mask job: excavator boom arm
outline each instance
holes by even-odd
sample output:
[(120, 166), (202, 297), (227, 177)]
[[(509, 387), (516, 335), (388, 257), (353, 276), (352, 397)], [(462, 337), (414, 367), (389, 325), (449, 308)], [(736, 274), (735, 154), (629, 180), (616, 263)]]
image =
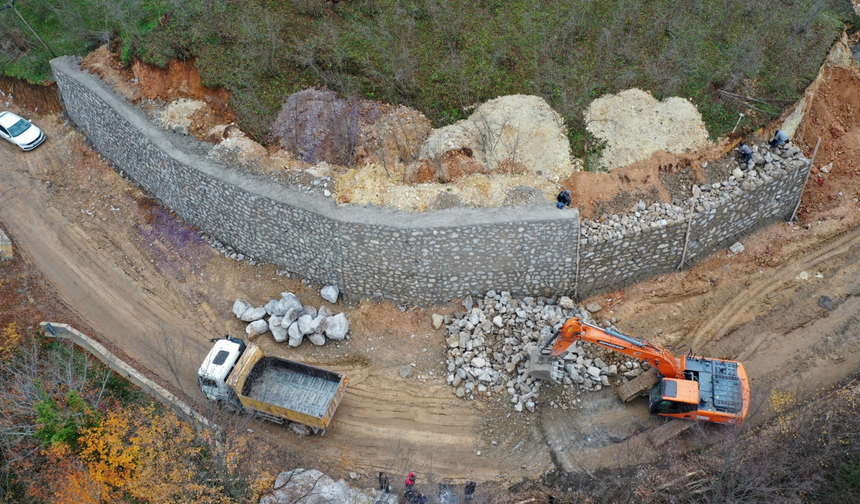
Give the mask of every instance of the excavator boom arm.
[(600, 345), (649, 363), (657, 368), (661, 375), (672, 378), (683, 378), (683, 362), (666, 349), (651, 344), (646, 341), (635, 338), (610, 330), (605, 330), (593, 325), (584, 322), (578, 318), (571, 318), (563, 325), (555, 336), (551, 355), (555, 357), (560, 356), (576, 341), (581, 340)]

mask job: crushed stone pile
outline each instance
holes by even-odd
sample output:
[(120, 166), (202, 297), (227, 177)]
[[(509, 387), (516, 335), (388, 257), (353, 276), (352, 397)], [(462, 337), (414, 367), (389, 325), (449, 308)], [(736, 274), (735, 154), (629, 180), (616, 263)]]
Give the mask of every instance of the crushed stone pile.
[[(232, 310), (235, 316), (247, 324), (246, 333), (252, 339), (271, 331), (275, 341), (279, 343), (287, 342), (290, 347), (299, 347), (306, 337), (313, 345), (322, 346), (328, 340), (341, 341), (348, 338), (349, 324), (345, 313), (336, 314), (326, 306), (315, 307), (310, 305), (302, 305), (301, 301), (292, 292), (283, 292), (280, 299), (274, 299), (261, 306), (255, 306), (247, 300), (240, 298), (235, 301)], [(324, 299), (338, 299), (337, 287), (327, 285), (323, 290)]]
[[(466, 312), (446, 316), (443, 321), (448, 331), (447, 383), (457, 397), (472, 400), (478, 396), (506, 398), (517, 412), (535, 412), (541, 386), (554, 386), (526, 376), (528, 359), (531, 351), (544, 345), (566, 320), (574, 316), (594, 324), (590, 312), (567, 297), (558, 299), (525, 297), (521, 299), (511, 297), (510, 293), (491, 291), (474, 302), (470, 296), (463, 302)], [(648, 366), (621, 354), (584, 342), (576, 342), (563, 357), (565, 374), (562, 380), (564, 390), (572, 405), (580, 391), (598, 391), (605, 387), (618, 385), (638, 376)]]
[(621, 215), (613, 214), (601, 222), (582, 219), (580, 244), (585, 245), (591, 243), (601, 243), (639, 234), (650, 229), (659, 229), (686, 221), (692, 212), (701, 212), (723, 205), (744, 191), (750, 191), (774, 179), (785, 177), (791, 172), (806, 166), (809, 162), (796, 145), (788, 143), (783, 146), (772, 149), (766, 144), (752, 146), (753, 153), (747, 167), (737, 161), (731, 175), (725, 181), (691, 186), (691, 196), (684, 202), (662, 203), (658, 202), (648, 205), (641, 201), (634, 205), (627, 214)]

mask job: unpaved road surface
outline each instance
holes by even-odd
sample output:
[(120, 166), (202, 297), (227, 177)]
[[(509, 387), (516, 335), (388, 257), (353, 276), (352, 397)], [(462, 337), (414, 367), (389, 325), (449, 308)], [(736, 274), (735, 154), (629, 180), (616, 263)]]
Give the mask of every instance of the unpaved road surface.
[[(229, 312), (237, 296), (262, 304), (285, 291), (295, 292), (305, 304), (324, 305), (315, 288), (276, 273), (276, 268), (232, 261), (215, 253), (202, 238), (115, 172), (86, 146), (83, 136), (56, 114), (34, 115), (50, 139), (36, 151), (22, 154), (9, 145), (0, 145), (0, 221), (27, 262), (39, 269), (55, 297), (53, 311), (66, 310), (70, 320), (198, 401), (194, 374), (214, 335), (240, 334), (244, 327)], [(456, 311), (455, 304), (426, 309), (368, 303), (346, 306), (341, 303), (331, 308), (349, 313), (352, 338), (334, 346), (287, 349), (264, 336), (259, 339), (265, 351), (346, 372), (351, 384), (326, 436), (301, 439), (283, 428), (261, 423), (259, 432), (287, 445), (301, 444), (316, 464), (341, 477), (349, 470), (371, 477), (379, 469), (396, 475), (411, 469), (450, 482), (499, 480), (509, 482), (538, 477), (555, 468), (588, 472), (655, 460), (667, 439), (683, 442), (686, 423), (649, 417), (642, 402), (621, 404), (610, 390), (581, 396), (581, 408), (564, 411), (550, 406), (554, 391), (546, 388), (536, 414), (518, 414), (497, 401), (459, 401), (445, 385), (444, 335), (430, 327), (430, 313)], [(668, 346), (692, 345), (697, 353), (744, 360), (753, 384), (753, 423), (767, 418), (770, 391), (829, 385), (860, 370), (860, 299), (860, 246), (860, 177), (841, 157), (858, 158), (857, 144), (838, 145), (832, 134), (815, 165), (834, 164), (831, 173), (812, 176), (798, 224), (776, 224), (742, 240), (747, 250), (737, 256), (721, 251), (686, 271), (660, 277), (593, 299), (604, 306), (600, 318), (615, 317), (621, 330)], [(850, 139), (860, 131), (859, 115), (835, 102), (829, 112), (839, 117), (841, 134)], [(833, 118), (820, 125), (809, 124), (805, 134), (815, 137), (831, 132)], [(410, 379), (399, 378), (402, 366), (414, 367)]]

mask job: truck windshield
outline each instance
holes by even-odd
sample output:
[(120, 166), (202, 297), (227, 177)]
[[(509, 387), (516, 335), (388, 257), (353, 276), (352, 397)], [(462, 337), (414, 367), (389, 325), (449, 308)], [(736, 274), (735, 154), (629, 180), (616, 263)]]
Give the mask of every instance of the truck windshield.
[(212, 363), (215, 365), (223, 365), (229, 355), (229, 352), (225, 350), (220, 350), (213, 359)]

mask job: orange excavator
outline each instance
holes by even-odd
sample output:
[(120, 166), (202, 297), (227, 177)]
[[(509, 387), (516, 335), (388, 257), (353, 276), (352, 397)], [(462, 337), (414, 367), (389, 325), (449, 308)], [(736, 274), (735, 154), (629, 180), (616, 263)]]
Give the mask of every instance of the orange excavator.
[[(649, 399), (649, 412), (656, 415), (736, 425), (742, 423), (748, 412), (750, 396), (750, 388), (746, 372), (742, 364), (735, 361), (706, 358), (691, 353), (679, 358), (666, 349), (610, 329), (603, 329), (576, 318), (570, 318), (545, 345), (531, 356), (529, 376), (557, 381), (559, 359), (575, 341), (581, 340), (600, 345), (648, 363), (656, 369), (656, 373), (645, 387), (650, 388)], [(619, 393), (625, 401), (637, 396), (641, 390), (636, 390), (634, 395), (628, 386), (625, 394)]]

